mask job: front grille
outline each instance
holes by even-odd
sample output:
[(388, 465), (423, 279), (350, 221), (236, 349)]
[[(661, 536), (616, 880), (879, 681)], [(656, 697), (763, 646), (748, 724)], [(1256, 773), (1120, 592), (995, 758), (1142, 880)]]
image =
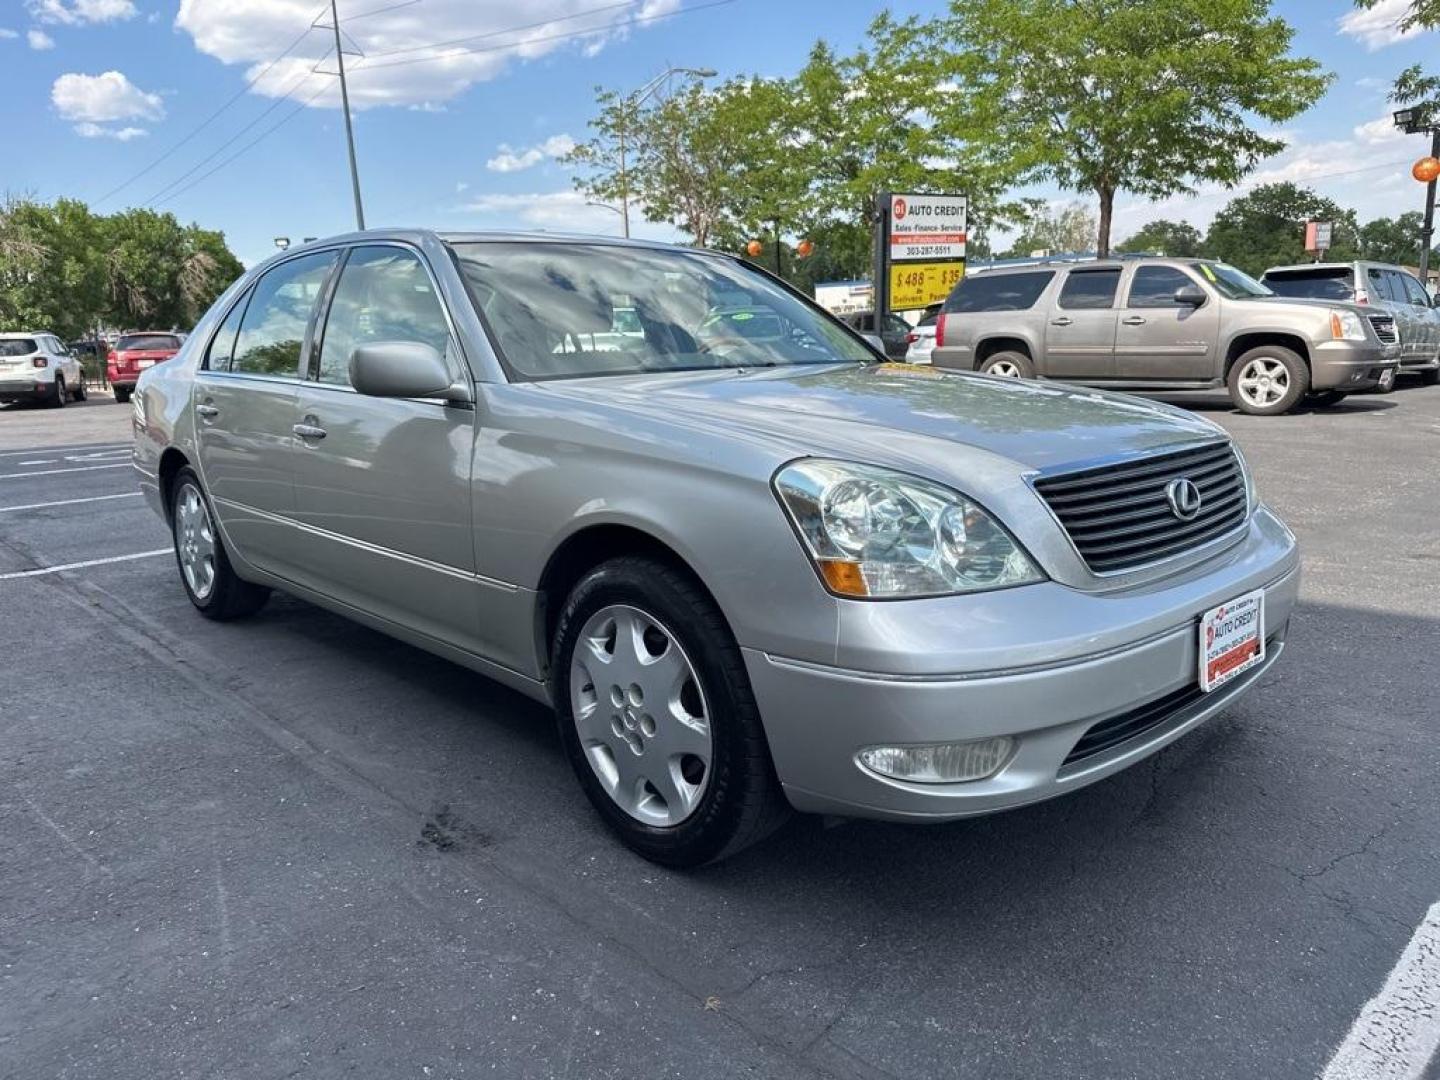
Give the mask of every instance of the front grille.
[[(1181, 554), (1217, 538), (1243, 524), (1248, 510), (1244, 478), (1238, 459), (1228, 443), (1212, 443), (1205, 446), (1036, 479), (1034, 487), (1058, 519), (1087, 566), (1096, 573), (1114, 573)], [(1167, 486), (1176, 479), (1189, 479), (1202, 495), (1199, 512), (1188, 521), (1177, 516), (1166, 495)]]
[(1394, 318), (1389, 315), (1381, 315), (1373, 314), (1368, 317), (1371, 324), (1380, 341), (1385, 344), (1394, 344), (1398, 342), (1399, 338)]
[[(1103, 753), (1131, 739), (1144, 735), (1208, 697), (1196, 682), (1128, 711), (1098, 722), (1086, 731), (1062, 763), (1061, 769)], [(1266, 656), (1268, 661), (1276, 648), (1280, 635), (1272, 634), (1266, 641)], [(1254, 677), (1253, 672), (1239, 678), (1242, 683)]]

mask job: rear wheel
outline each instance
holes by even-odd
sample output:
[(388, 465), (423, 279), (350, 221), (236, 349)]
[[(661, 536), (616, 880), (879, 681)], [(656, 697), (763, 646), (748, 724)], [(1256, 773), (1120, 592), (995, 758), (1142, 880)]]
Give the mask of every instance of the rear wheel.
[(1440, 366), (1423, 370), (1420, 374), (1420, 380), (1422, 385), (1429, 386), (1440, 384)]
[(54, 381), (51, 399), (49, 403), (51, 407), (58, 408), (64, 407), (68, 399), (68, 393), (63, 376), (57, 374)]
[(1232, 367), (1227, 380), (1228, 390), (1233, 402), (1244, 412), (1255, 415), (1280, 415), (1292, 409), (1309, 391), (1310, 375), (1308, 366), (1298, 354), (1285, 347), (1267, 345), (1254, 348), (1242, 354)]
[(86, 401), (88, 398), (88, 388), (82, 378), (74, 391), (73, 398), (76, 401)]
[(235, 574), (227, 555), (210, 507), (195, 473), (187, 467), (180, 470), (174, 482), (171, 506), (172, 534), (182, 582), (193, 605), (206, 617), (221, 621), (247, 616), (259, 610), (269, 597), (270, 589), (243, 580)]
[(577, 584), (561, 611), (552, 649), (552, 682), (562, 741), (583, 789), (601, 816), (622, 841), (648, 859), (671, 866), (688, 867), (718, 859), (763, 839), (788, 816), (738, 645), (716, 606), (692, 578), (675, 567), (648, 558), (624, 557), (601, 564)]
[(1029, 379), (1036, 377), (1031, 359), (1018, 351), (1001, 351), (992, 355), (981, 363), (979, 370), (983, 373), (1004, 377)]
[(115, 401), (120, 404), (126, 404), (130, 399), (131, 393), (131, 389), (118, 387), (114, 389)]

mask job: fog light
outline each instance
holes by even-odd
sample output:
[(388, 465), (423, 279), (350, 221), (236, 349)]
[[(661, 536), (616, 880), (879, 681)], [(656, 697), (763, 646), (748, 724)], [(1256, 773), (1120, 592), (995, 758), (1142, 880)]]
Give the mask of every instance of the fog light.
[(864, 749), (857, 756), (862, 765), (879, 774), (897, 779), (922, 783), (946, 783), (981, 780), (994, 775), (1010, 757), (1015, 741), (1012, 737), (1002, 736), (965, 742), (886, 747), (882, 746)]

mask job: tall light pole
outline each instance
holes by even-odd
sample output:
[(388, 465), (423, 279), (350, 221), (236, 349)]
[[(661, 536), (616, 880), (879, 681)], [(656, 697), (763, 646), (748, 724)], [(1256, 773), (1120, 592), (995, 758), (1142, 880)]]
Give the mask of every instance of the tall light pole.
[(626, 127), (630, 112), (634, 110), (654, 93), (670, 78), (678, 74), (688, 74), (700, 78), (711, 78), (717, 73), (711, 68), (672, 67), (668, 68), (639, 89), (621, 98), (620, 107), (620, 120), (618, 136), (619, 154), (619, 165), (621, 192), (620, 209), (624, 237), (629, 238), (630, 232), (628, 201), (628, 178), (626, 156)]
[(357, 228), (362, 231), (365, 227), (363, 208), (358, 173), (353, 132), (341, 38), (341, 33), (336, 0), (331, 0), (332, 20), (335, 39), (335, 47), (342, 98), (350, 170)]

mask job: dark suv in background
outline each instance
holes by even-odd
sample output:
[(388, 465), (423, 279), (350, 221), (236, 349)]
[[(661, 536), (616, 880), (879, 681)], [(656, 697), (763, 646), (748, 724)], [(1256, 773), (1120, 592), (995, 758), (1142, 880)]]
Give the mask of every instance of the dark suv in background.
[(1440, 382), (1440, 314), (1435, 301), (1419, 280), (1402, 267), (1374, 262), (1305, 264), (1271, 268), (1264, 273), (1260, 281), (1279, 296), (1321, 300), (1340, 300), (1370, 306), (1388, 313), (1394, 318), (1401, 348), (1401, 374), (1416, 373), (1427, 386)]
[(963, 278), (948, 297), (937, 326), (933, 365), (1011, 377), (1053, 379), (1126, 390), (1181, 391), (1226, 388), (1238, 409), (1260, 415), (1282, 414), (1304, 401), (1331, 405), (1352, 391), (1392, 388), (1400, 356), (1394, 320), (1387, 312), (1350, 303), (1283, 299), (1232, 266), (1208, 260), (1143, 257), (1074, 264), (1034, 265), (984, 271)]

